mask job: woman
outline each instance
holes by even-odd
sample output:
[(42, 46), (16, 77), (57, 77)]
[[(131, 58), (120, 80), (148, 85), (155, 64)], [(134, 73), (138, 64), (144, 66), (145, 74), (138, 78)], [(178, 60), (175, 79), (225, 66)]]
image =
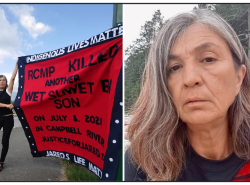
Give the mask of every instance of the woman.
[(0, 171), (2, 171), (4, 163), (9, 147), (9, 142), (10, 136), (12, 129), (14, 126), (14, 122), (12, 110), (14, 107), (11, 103), (11, 96), (13, 89), (14, 82), (17, 72), (18, 66), (18, 62), (17, 60), (15, 68), (12, 75), (9, 85), (7, 85), (7, 79), (4, 75), (0, 75), (0, 130), (3, 126), (2, 145), (2, 149), (0, 161)]
[(143, 83), (139, 97), (134, 107), (133, 116), (128, 129), (128, 137), (131, 143), (125, 157), (125, 181), (144, 181), (148, 180), (167, 181), (218, 181), (249, 180), (250, 168), (250, 86), (249, 61), (236, 34), (229, 24), (218, 15), (208, 10), (195, 10), (190, 12), (180, 14), (168, 20), (163, 26), (157, 37), (151, 46), (144, 74)]

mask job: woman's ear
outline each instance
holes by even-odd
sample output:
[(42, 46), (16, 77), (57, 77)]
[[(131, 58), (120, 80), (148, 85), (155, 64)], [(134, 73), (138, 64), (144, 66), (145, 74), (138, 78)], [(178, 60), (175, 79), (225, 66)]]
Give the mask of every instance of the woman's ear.
[(239, 93), (240, 89), (241, 86), (246, 73), (246, 66), (245, 65), (241, 65), (239, 69), (237, 69), (237, 82), (236, 86), (237, 90), (237, 95)]

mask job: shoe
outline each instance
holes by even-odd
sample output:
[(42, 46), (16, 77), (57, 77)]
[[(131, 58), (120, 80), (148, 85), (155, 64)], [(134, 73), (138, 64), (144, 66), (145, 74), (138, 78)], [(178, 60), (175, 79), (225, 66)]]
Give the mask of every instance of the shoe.
[(4, 163), (2, 162), (0, 162), (0, 171), (4, 170), (3, 169), (3, 167)]

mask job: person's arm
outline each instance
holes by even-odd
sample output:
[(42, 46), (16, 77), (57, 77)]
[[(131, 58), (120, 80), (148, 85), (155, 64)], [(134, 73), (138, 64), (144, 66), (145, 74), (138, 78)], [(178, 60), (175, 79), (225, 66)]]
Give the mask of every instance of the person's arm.
[(17, 73), (18, 67), (18, 62), (19, 58), (16, 63), (16, 65), (11, 77), (9, 85), (7, 89), (10, 94), (12, 94), (14, 83), (15, 78)]
[(3, 107), (11, 109), (10, 110), (14, 108), (15, 107), (11, 104), (8, 104), (0, 103), (0, 107)]

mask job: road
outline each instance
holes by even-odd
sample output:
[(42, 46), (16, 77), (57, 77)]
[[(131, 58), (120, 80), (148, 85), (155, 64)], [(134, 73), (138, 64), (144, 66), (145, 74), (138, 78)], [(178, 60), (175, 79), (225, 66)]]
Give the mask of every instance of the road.
[[(0, 173), (0, 181), (62, 181), (64, 177), (63, 178), (62, 172), (63, 174), (63, 168), (60, 159), (51, 157), (45, 157), (33, 158), (31, 154), (28, 142), (20, 123), (17, 117), (15, 115), (14, 120), (14, 128), (11, 134), (9, 151), (6, 158), (4, 168)], [(2, 138), (2, 130), (0, 133), (0, 138)]]

